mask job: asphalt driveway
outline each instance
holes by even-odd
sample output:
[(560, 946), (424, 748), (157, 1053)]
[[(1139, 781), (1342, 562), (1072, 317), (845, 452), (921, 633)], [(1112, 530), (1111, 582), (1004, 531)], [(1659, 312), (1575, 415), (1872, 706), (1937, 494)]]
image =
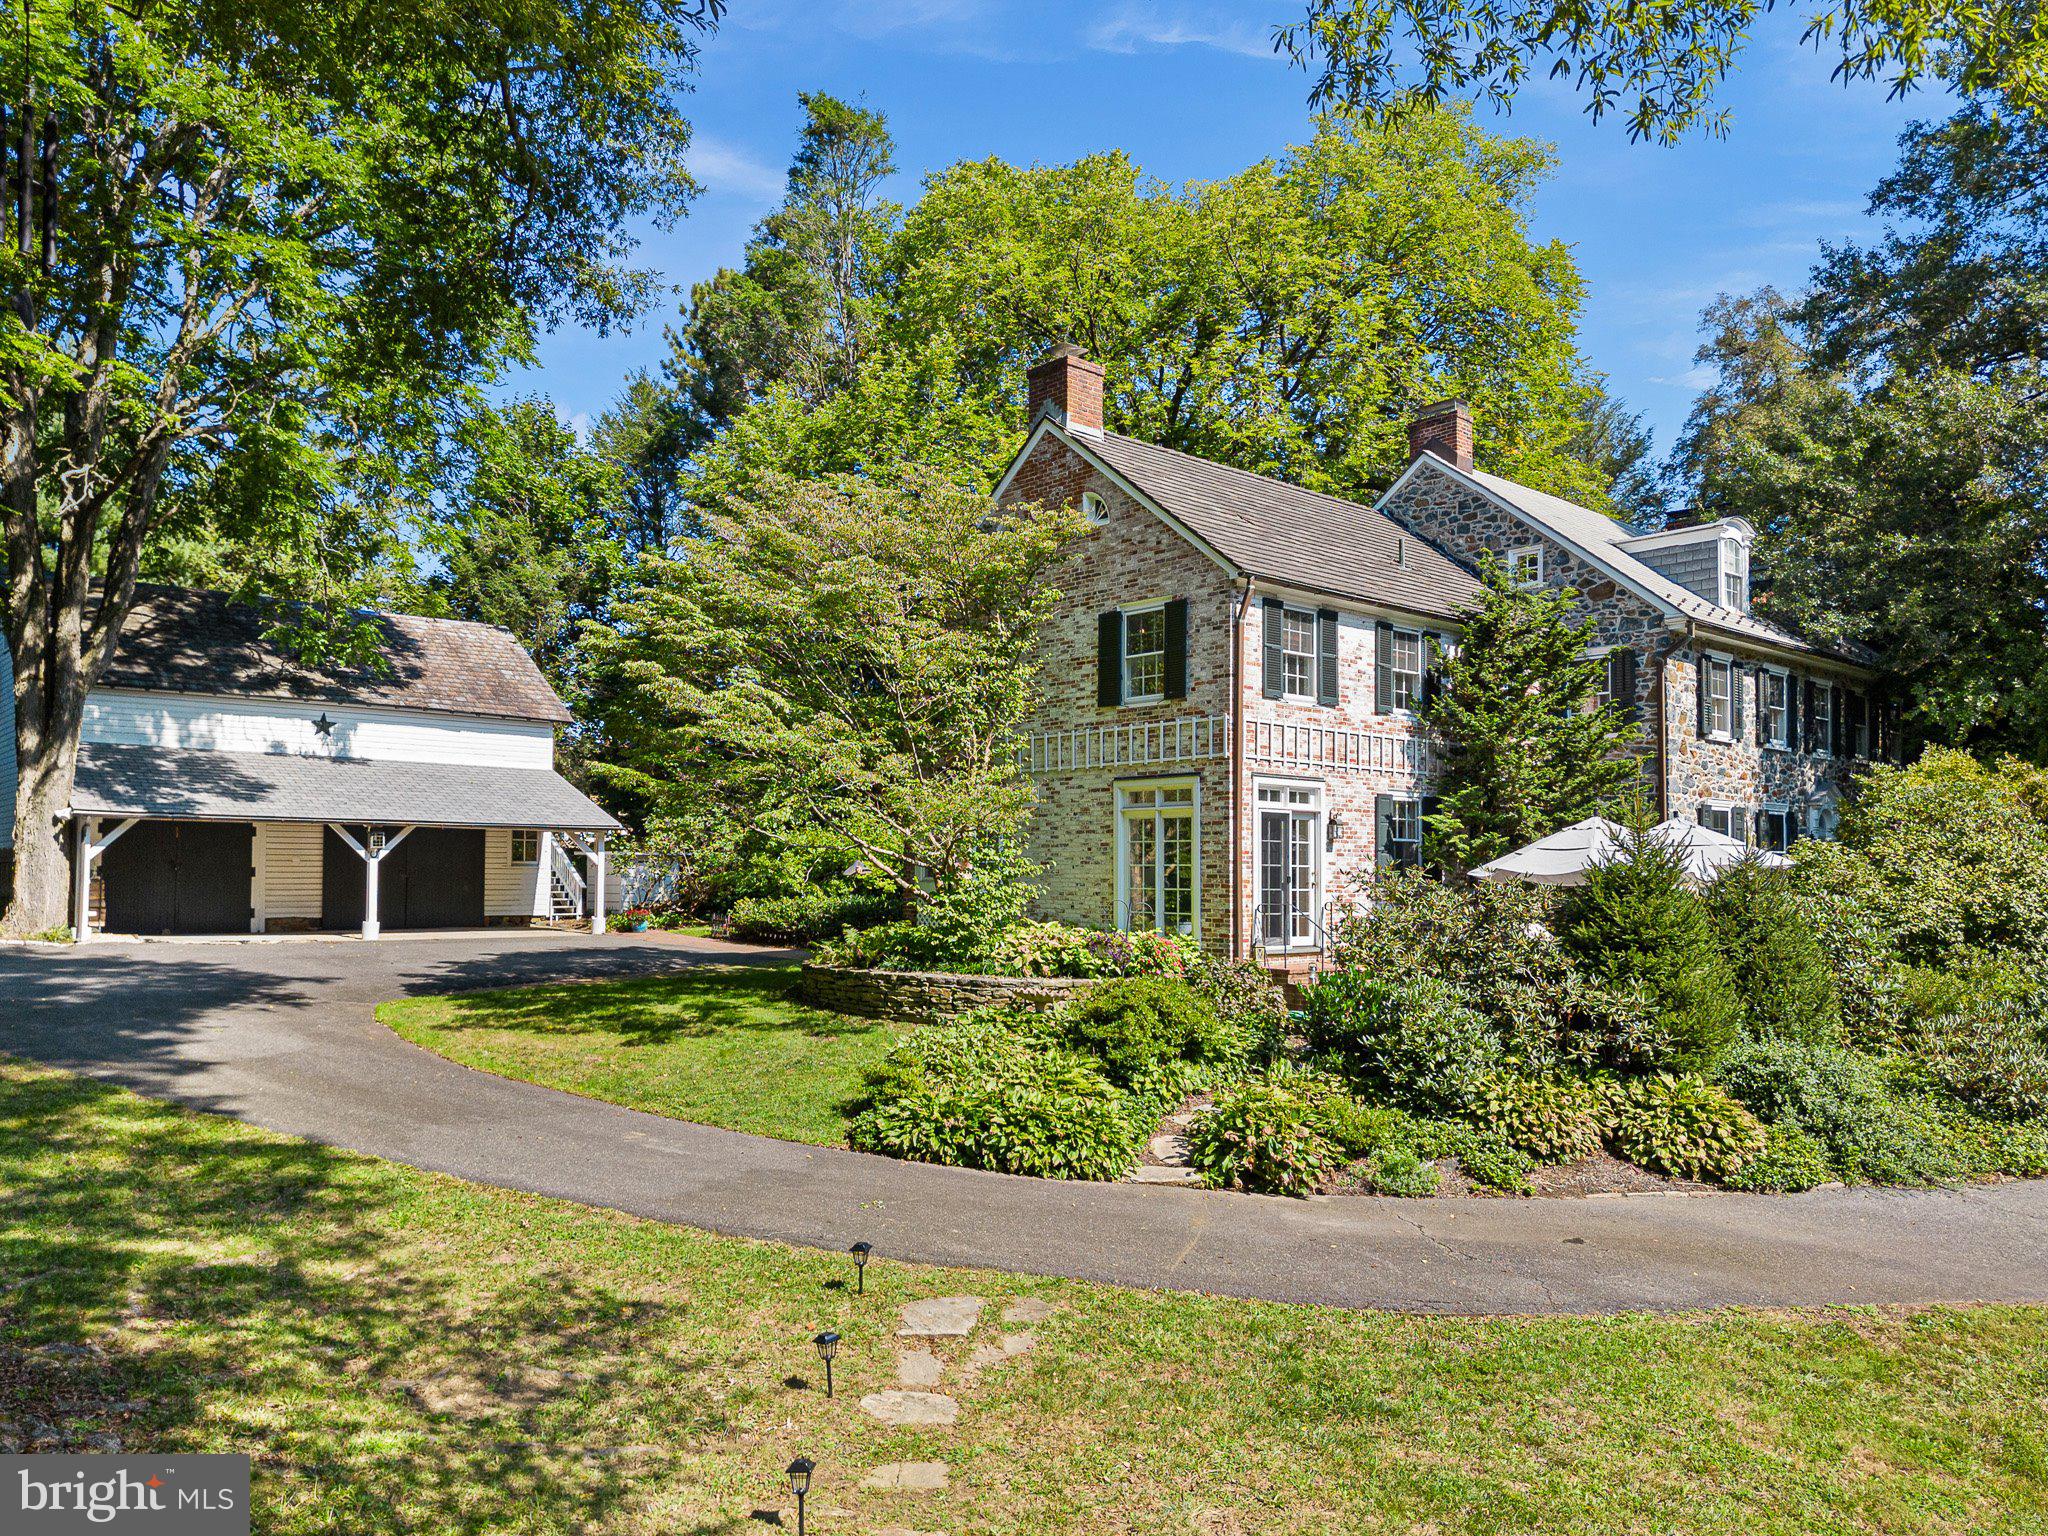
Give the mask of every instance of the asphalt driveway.
[(865, 1237), (881, 1256), (1298, 1302), (1486, 1314), (1689, 1308), (1706, 1305), (2048, 1301), (2048, 1180), (1928, 1192), (1840, 1190), (1797, 1196), (1637, 1196), (1607, 1199), (1412, 1201), (1352, 1198), (1299, 1201), (1166, 1187), (1066, 1184), (918, 1165), (680, 1123), (465, 1069), (405, 1043), (374, 1021), (374, 1004), (390, 997), (531, 982), (649, 973), (746, 956), (705, 940), (511, 933), (377, 943), (105, 944), (72, 950), (0, 946), (0, 1051), (90, 1075), (198, 1109), (473, 1180), (733, 1234), (837, 1249)]

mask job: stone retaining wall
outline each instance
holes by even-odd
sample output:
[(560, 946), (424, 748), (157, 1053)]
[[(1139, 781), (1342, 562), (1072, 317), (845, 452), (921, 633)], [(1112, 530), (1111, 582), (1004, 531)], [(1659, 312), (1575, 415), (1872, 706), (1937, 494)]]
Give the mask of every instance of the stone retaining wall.
[(927, 1022), (960, 1016), (979, 1008), (1004, 1004), (1045, 1011), (1095, 983), (1084, 979), (869, 970), (805, 963), (795, 993), (801, 1001), (817, 1007), (851, 1015)]

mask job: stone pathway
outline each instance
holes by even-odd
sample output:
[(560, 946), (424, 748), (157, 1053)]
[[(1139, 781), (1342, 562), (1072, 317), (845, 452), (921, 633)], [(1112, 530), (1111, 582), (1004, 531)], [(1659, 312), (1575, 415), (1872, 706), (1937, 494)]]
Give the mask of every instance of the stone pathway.
[[(972, 1342), (987, 1305), (981, 1297), (957, 1296), (919, 1300), (903, 1306), (896, 1337), (906, 1342), (898, 1348), (895, 1364), (898, 1387), (862, 1396), (859, 1407), (871, 1417), (891, 1427), (949, 1428), (956, 1424), (961, 1406), (957, 1396), (936, 1389), (952, 1377), (956, 1389), (975, 1386), (985, 1372), (1030, 1352), (1037, 1342), (1031, 1328), (1053, 1317), (1055, 1305), (1035, 1297), (1016, 1298), (1002, 1309), (999, 1322), (1006, 1331)], [(868, 1473), (861, 1487), (876, 1492), (925, 1492), (942, 1490), (948, 1486), (949, 1469), (944, 1462), (904, 1462), (880, 1464)]]
[(1197, 1186), (1201, 1180), (1191, 1165), (1186, 1132), (1205, 1107), (1190, 1099), (1178, 1109), (1165, 1116), (1149, 1141), (1142, 1162), (1125, 1178), (1128, 1183)]

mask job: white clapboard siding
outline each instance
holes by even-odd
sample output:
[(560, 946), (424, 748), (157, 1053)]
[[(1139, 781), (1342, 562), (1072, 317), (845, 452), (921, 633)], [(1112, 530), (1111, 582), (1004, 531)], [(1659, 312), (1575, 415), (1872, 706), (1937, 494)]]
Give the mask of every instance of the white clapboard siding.
[[(96, 689), (87, 698), (81, 735), (83, 743), (348, 757), (370, 760), (462, 763), (545, 770), (553, 766), (553, 730), (545, 722), (514, 722), (309, 702), (273, 701)], [(334, 724), (324, 737), (313, 722), (322, 714)]]
[(255, 831), (256, 842), (255, 857), (256, 880), (254, 905), (259, 925), (282, 919), (318, 920), (322, 914), (322, 896), (324, 827), (316, 823), (257, 823)]
[(0, 846), (11, 850), (17, 785), (14, 722), (14, 699), (11, 652), (4, 638), (0, 638), (0, 728), (0, 774)]
[(493, 918), (522, 918), (546, 914), (545, 904), (536, 906), (537, 863), (514, 864), (511, 858), (512, 830), (507, 828), (492, 828), (485, 831), (484, 903), (486, 916)]

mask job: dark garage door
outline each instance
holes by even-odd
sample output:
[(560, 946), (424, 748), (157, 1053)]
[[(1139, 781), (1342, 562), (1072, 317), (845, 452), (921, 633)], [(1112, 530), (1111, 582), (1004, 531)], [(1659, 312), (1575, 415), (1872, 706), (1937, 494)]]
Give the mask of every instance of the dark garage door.
[[(379, 919), (381, 926), (394, 929), (481, 926), (484, 920), (484, 832), (480, 829), (417, 828), (384, 857), (380, 872)], [(329, 827), (325, 833), (323, 855), (323, 926), (332, 929), (360, 929), (364, 903), (364, 868), (362, 859)], [(359, 842), (365, 839), (368, 829), (352, 826), (349, 830)], [(386, 837), (397, 836), (399, 828), (385, 828)]]
[(106, 932), (156, 934), (248, 933), (252, 916), (253, 826), (247, 823), (141, 821), (119, 837), (101, 857)]

